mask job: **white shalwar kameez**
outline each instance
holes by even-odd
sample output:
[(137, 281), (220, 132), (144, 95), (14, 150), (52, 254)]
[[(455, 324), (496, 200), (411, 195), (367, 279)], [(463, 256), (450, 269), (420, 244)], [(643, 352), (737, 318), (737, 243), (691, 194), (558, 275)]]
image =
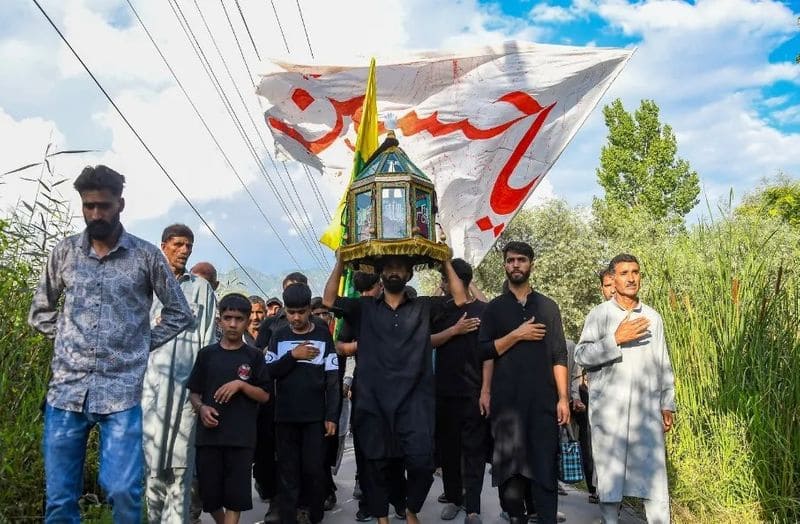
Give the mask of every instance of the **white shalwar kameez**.
[[(589, 413), (598, 494), (602, 504), (606, 524), (616, 523), (616, 509), (623, 496), (643, 498), (649, 522), (669, 524), (668, 488), (662, 410), (675, 411), (674, 377), (665, 340), (663, 321), (656, 311), (640, 302), (630, 313), (612, 299), (595, 307), (587, 317), (580, 340), (575, 349), (575, 362), (588, 371)], [(638, 340), (620, 345), (615, 342), (615, 331), (624, 319), (632, 320), (644, 316), (650, 321), (647, 335)]]
[[(196, 417), (189, 401), (187, 382), (198, 352), (203, 347), (216, 342), (216, 299), (213, 289), (204, 279), (185, 272), (178, 281), (195, 316), (195, 327), (182, 332), (175, 339), (151, 352), (144, 381), (142, 398), (144, 449), (147, 472), (146, 495), (148, 510), (148, 523), (188, 523), (192, 481), (194, 473), (194, 440)], [(158, 324), (162, 304), (155, 298), (151, 311), (151, 325)]]

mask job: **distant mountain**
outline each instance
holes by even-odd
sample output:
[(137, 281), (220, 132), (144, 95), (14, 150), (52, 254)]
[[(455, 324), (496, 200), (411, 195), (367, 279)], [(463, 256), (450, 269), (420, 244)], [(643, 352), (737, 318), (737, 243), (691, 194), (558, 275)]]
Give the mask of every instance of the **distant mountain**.
[[(282, 291), (282, 281), (286, 274), (276, 275), (268, 275), (250, 267), (246, 267), (247, 272), (255, 281), (255, 285), (240, 267), (225, 273), (221, 273), (218, 277), (220, 284), (218, 291), (218, 296), (222, 296), (228, 293), (237, 292), (247, 295), (259, 295), (266, 299), (274, 296), (281, 297)], [(310, 286), (314, 295), (321, 295), (329, 273), (319, 269), (301, 271), (308, 277)]]

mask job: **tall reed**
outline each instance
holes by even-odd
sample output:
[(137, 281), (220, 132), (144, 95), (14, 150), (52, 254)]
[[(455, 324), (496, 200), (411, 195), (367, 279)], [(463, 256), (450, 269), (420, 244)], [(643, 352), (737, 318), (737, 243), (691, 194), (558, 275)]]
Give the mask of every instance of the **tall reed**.
[(641, 247), (641, 258), (646, 275), (644, 300), (654, 306), (663, 317), (676, 378), (676, 392), (679, 411), (675, 428), (667, 441), (673, 500), (681, 509), (675, 515), (681, 520), (699, 522), (800, 522), (800, 381), (796, 375), (800, 367), (800, 279), (796, 265), (800, 235), (795, 228), (759, 219), (726, 218), (709, 225), (696, 226), (690, 233)]

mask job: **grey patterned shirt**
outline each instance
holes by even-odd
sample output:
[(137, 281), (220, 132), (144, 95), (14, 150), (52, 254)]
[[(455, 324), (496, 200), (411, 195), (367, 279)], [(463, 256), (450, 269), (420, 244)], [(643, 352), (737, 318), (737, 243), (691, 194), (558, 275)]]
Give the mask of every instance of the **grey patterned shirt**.
[[(104, 258), (99, 258), (92, 248), (86, 231), (60, 241), (52, 252), (33, 299), (29, 315), (30, 325), (55, 341), (52, 371), (47, 400), (53, 407), (71, 411), (104, 414), (123, 411), (140, 403), (143, 379), (150, 351), (164, 344), (184, 330), (193, 326), (194, 318), (177, 280), (172, 273), (161, 251), (153, 245), (123, 231), (116, 245)], [(161, 322), (151, 330), (149, 315), (154, 293), (162, 303)], [(58, 308), (63, 294), (63, 306)]]

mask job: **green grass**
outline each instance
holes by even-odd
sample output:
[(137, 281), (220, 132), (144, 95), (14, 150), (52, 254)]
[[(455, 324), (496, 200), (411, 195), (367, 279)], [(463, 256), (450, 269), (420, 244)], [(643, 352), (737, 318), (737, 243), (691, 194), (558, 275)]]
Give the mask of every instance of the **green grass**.
[[(0, 220), (0, 334), (0, 402), (4, 412), (0, 422), (0, 521), (26, 519), (40, 520), (42, 513), (44, 485), (43, 463), (41, 451), (41, 439), (43, 428), (42, 404), (44, 400), (50, 373), (49, 368), (53, 345), (27, 325), (27, 315), (32, 295), (32, 284), (39, 270), (9, 253), (17, 253), (19, 241), (7, 233), (7, 223)], [(100, 493), (96, 482), (97, 464), (97, 437), (93, 431), (87, 453), (84, 490), (88, 493)]]

